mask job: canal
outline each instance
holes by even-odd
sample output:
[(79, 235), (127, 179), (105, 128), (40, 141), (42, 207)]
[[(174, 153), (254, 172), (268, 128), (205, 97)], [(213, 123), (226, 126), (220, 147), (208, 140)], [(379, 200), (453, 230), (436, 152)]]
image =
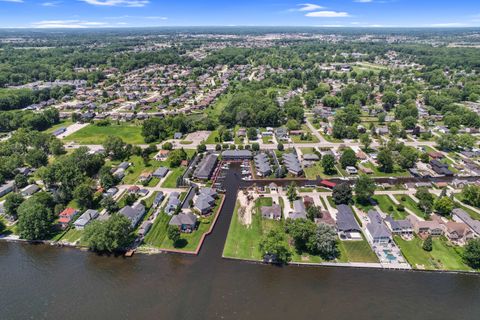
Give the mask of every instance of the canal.
[(136, 255), (132, 258), (102, 256), (74, 249), (0, 242), (0, 307), (0, 319), (249, 319), (449, 319), (480, 319), (480, 277), (473, 275), (315, 267), (277, 267), (222, 259), (221, 255), (235, 201), (239, 181), (234, 170), (230, 170), (226, 180), (226, 201), (214, 231), (207, 239), (198, 257), (168, 254), (148, 256)]

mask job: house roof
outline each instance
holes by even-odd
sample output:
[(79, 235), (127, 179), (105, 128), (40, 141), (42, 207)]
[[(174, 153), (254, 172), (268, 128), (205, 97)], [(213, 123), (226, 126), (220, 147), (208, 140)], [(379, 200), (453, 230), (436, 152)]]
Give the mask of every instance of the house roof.
[(260, 209), (263, 217), (264, 216), (268, 217), (272, 216), (274, 218), (280, 218), (281, 216), (281, 208), (278, 204), (274, 204), (271, 206), (262, 206)]
[(350, 207), (346, 205), (342, 204), (341, 204), (337, 206), (338, 213), (337, 214), (337, 229), (340, 231), (356, 231), (360, 232), (360, 228), (354, 216), (354, 214)]
[(174, 215), (171, 219), (169, 223), (169, 225), (174, 225), (178, 226), (187, 225), (195, 225), (197, 221), (197, 217), (194, 215), (190, 213), (181, 213), (177, 215)]

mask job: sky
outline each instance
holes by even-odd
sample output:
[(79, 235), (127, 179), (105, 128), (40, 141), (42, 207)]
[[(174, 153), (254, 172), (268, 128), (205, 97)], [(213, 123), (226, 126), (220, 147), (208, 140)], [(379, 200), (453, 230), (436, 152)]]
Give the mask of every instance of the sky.
[(480, 0), (328, 0), (322, 1), (302, 0), (124, 0), (0, 0), (0, 28), (84, 28), (129, 27), (180, 26), (297, 26), (340, 27), (480, 27)]

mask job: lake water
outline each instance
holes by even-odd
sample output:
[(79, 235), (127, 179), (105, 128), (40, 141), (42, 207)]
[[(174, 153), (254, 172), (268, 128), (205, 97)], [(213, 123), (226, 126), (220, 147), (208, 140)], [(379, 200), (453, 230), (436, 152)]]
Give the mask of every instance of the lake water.
[(227, 199), (213, 234), (208, 237), (199, 257), (167, 254), (148, 256), (138, 254), (131, 258), (101, 256), (75, 249), (13, 243), (0, 243), (0, 319), (293, 319), (480, 319), (480, 277), (472, 275), (354, 269), (348, 268), (304, 267), (291, 266), (279, 267), (221, 259), (221, 254), (236, 197), (237, 178), (232, 171), (227, 179)]

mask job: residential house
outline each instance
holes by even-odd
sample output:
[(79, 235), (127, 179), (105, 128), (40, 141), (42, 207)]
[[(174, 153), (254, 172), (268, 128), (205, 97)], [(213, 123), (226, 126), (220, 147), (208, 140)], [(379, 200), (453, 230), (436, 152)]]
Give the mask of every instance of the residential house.
[(15, 185), (14, 181), (11, 181), (7, 182), (1, 186), (0, 187), (0, 197), (2, 197), (13, 191), (14, 191)]
[(165, 177), (169, 171), (169, 169), (165, 167), (159, 167), (158, 170), (157, 168), (153, 174), (153, 176), (160, 179)]
[(159, 191), (156, 195), (154, 201), (153, 200), (153, 205), (154, 207), (158, 207), (163, 201), (165, 197), (164, 193), (161, 191)]
[(448, 164), (443, 163), (438, 160), (434, 159), (435, 160), (431, 160), (430, 163), (432, 170), (436, 173), (440, 175), (449, 176), (453, 176), (454, 173), (450, 170)]
[(88, 224), (99, 216), (99, 212), (97, 210), (89, 209), (88, 208), (74, 223), (74, 225), (77, 230), (83, 230)]
[(292, 153), (287, 153), (283, 155), (282, 160), (288, 171), (292, 174), (296, 176), (299, 176), (303, 174), (303, 170), (298, 159), (296, 155)]
[(169, 223), (169, 225), (177, 226), (180, 230), (182, 232), (186, 233), (190, 233), (194, 231), (196, 227), (197, 221), (197, 216), (191, 213), (179, 213), (178, 215), (174, 215), (171, 219)]
[(280, 220), (282, 216), (282, 213), (281, 206), (277, 204), (273, 204), (272, 206), (262, 206), (260, 209), (261, 213), (263, 218), (275, 220)]
[(253, 157), (252, 152), (249, 150), (227, 150), (222, 152), (222, 159), (226, 161), (232, 161), (247, 160), (251, 160)]
[(454, 208), (452, 212), (452, 217), (455, 222), (462, 222), (466, 224), (472, 231), (476, 237), (480, 237), (480, 221), (478, 220), (473, 219), (469, 214), (462, 209), (460, 208)]
[(151, 221), (144, 221), (139, 228), (138, 233), (138, 234), (140, 237), (144, 237), (148, 232), (151, 228), (153, 224)]
[(79, 212), (79, 211), (73, 208), (66, 208), (66, 209), (62, 211), (59, 215), (58, 224), (59, 225), (61, 229), (63, 229), (67, 228), (69, 224), (73, 219)]
[(342, 204), (337, 206), (338, 213), (336, 217), (337, 221), (336, 225), (340, 238), (344, 240), (349, 239), (361, 239), (361, 230), (354, 216), (352, 209), (346, 205)]
[(149, 182), (152, 178), (152, 173), (150, 172), (142, 172), (139, 177), (138, 181), (142, 184), (145, 184)]
[(386, 224), (389, 228), (393, 234), (403, 236), (412, 236), (413, 234), (413, 225), (410, 220), (406, 219), (402, 220), (394, 220), (391, 216), (387, 216), (385, 220)]
[(370, 221), (366, 227), (365, 234), (368, 241), (372, 244), (386, 244), (392, 242), (392, 237), (391, 232), (384, 223), (382, 217), (377, 211), (373, 210), (369, 210), (368, 214), (367, 214)]
[(125, 216), (126, 217), (130, 220), (132, 228), (134, 228), (143, 217), (145, 213), (145, 207), (139, 202), (131, 206), (126, 206), (119, 211), (118, 213)]
[(444, 234), (444, 230), (439, 222), (434, 220), (430, 221), (421, 221), (413, 217), (409, 217), (409, 219), (412, 224), (414, 228), (415, 233), (417, 233), (420, 237), (425, 238), (429, 236), (429, 235), (434, 236), (440, 236)]
[(200, 180), (209, 180), (217, 164), (218, 160), (218, 156), (214, 154), (208, 154), (202, 159), (194, 172), (193, 177)]
[(27, 197), (32, 195), (40, 190), (40, 188), (39, 186), (35, 184), (31, 184), (23, 188), (20, 193), (21, 193), (22, 196)]
[(272, 170), (268, 156), (264, 153), (260, 153), (254, 157), (254, 161), (256, 170), (257, 171), (257, 175), (264, 177), (269, 176), (272, 172)]
[(293, 202), (293, 211), (289, 214), (289, 218), (294, 220), (299, 219), (305, 219), (307, 218), (306, 213), (306, 209), (304, 204), (302, 200), (296, 200), (294, 201)]
[(171, 215), (180, 207), (181, 203), (180, 199), (179, 198), (180, 194), (176, 192), (172, 192), (170, 195), (169, 199), (164, 211), (168, 214)]

